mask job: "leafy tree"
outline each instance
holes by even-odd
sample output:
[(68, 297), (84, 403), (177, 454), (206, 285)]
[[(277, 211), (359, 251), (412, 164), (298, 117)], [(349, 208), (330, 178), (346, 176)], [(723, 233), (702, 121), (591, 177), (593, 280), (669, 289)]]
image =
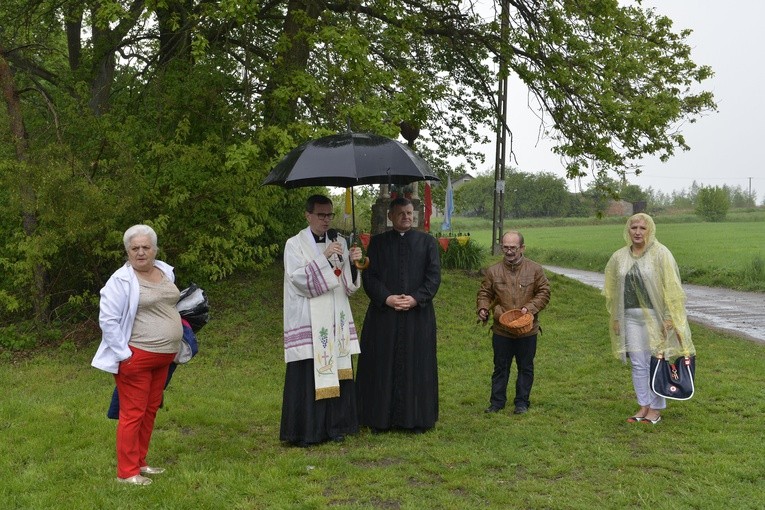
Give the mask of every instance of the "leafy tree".
[(722, 186), (729, 193), (729, 200), (732, 208), (748, 208), (755, 207), (755, 201), (756, 193), (743, 190), (741, 186), (732, 187), (726, 186)]
[(609, 201), (619, 199), (618, 191), (619, 185), (615, 180), (600, 172), (596, 179), (592, 182), (584, 193), (584, 195), (597, 215), (602, 216), (608, 206)]
[[(566, 180), (551, 173), (534, 174), (512, 170), (506, 175), (505, 188), (505, 217), (510, 218), (533, 217), (561, 217), (586, 214), (581, 208), (579, 198), (568, 191)], [(455, 191), (455, 202), (457, 211), (463, 215), (473, 215), (489, 218), (493, 215), (494, 176), (487, 173), (477, 177)]]
[(730, 206), (730, 201), (728, 193), (724, 188), (715, 186), (716, 187), (701, 187), (698, 191), (696, 198), (696, 206), (695, 210), (696, 214), (706, 221), (715, 222), (724, 221)]
[(671, 202), (672, 206), (678, 209), (689, 209), (694, 207), (694, 203), (696, 196), (697, 190), (693, 192), (693, 196), (688, 190), (683, 189), (679, 191), (673, 191), (671, 194)]
[(688, 87), (711, 76), (711, 69), (691, 64), (688, 59), (690, 49), (683, 41), (690, 32), (672, 33), (670, 20), (638, 6), (620, 6), (617, 1), (578, 2), (574, 8), (567, 2), (548, 1), (522, 12), (519, 18), (532, 23), (515, 32), (511, 44), (518, 44), (515, 60), (509, 65), (533, 91), (543, 108), (553, 119), (551, 134), (559, 143), (554, 151), (569, 159), (568, 177), (583, 176), (592, 159), (596, 164), (596, 172), (603, 173), (612, 168), (621, 175), (630, 162), (648, 153), (658, 154), (663, 161), (669, 158), (677, 148), (688, 149), (681, 133), (665, 129), (690, 113), (693, 118), (700, 112), (713, 107), (711, 95), (705, 92), (694, 95)]
[(508, 210), (516, 217), (566, 217), (572, 212), (572, 196), (564, 179), (550, 173), (528, 174), (530, 173), (513, 172), (508, 179), (507, 189), (512, 189), (507, 195), (509, 202)]
[(663, 210), (672, 205), (672, 199), (670, 195), (654, 189), (653, 187), (648, 187), (645, 191), (646, 201), (647, 201), (649, 210), (654, 211)]
[(647, 201), (649, 195), (637, 185), (633, 184), (626, 184), (621, 187), (619, 194), (620, 198), (629, 202)]
[(454, 192), (455, 212), (461, 215), (468, 216), (491, 217), (493, 213), (493, 201), (495, 185), (495, 180), (493, 175), (487, 173), (478, 176), (460, 187)]
[(285, 237), (302, 225), (301, 201), (310, 190), (287, 191), (258, 185), (278, 158), (305, 139), (351, 127), (396, 137), (402, 120), (424, 129), (417, 148), (444, 177), (452, 157), (463, 157), (473, 165), (481, 163), (482, 128), (495, 125), (493, 61), (502, 60), (528, 87), (551, 122), (544, 130), (557, 141), (556, 151), (569, 160), (568, 177), (582, 175), (594, 160), (600, 170), (621, 172), (632, 160), (651, 153), (666, 158), (687, 146), (676, 126), (715, 106), (710, 92), (695, 92), (712, 71), (691, 61), (686, 32), (674, 33), (669, 20), (639, 6), (620, 6), (618, 1), (508, 0), (511, 31), (502, 38), (498, 20), (484, 20), (473, 6), (444, 0), (322, 3), (305, 0), (254, 2), (107, 0), (98, 1), (4, 0), (0, 5), (0, 66), (6, 110), (0, 120), (13, 129), (0, 131), (0, 190), (11, 190), (0, 205), (1, 233), (0, 323), (31, 316), (42, 322), (62, 317), (84, 297), (93, 295), (123, 257), (119, 236), (130, 223), (148, 222), (157, 229), (165, 256), (178, 267), (179, 275), (202, 280), (224, 278), (238, 269), (263, 267), (277, 256)]

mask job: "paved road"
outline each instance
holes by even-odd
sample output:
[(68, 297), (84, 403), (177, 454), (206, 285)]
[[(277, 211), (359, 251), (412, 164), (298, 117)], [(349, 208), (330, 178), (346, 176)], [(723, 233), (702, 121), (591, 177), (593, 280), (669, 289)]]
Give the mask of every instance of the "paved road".
[[(686, 310), (690, 320), (712, 328), (734, 334), (765, 344), (765, 294), (761, 293), (747, 292), (685, 284), (683, 287), (687, 296)], [(549, 271), (574, 279), (591, 286), (602, 289), (604, 285), (604, 274), (600, 273), (552, 266), (543, 266)]]

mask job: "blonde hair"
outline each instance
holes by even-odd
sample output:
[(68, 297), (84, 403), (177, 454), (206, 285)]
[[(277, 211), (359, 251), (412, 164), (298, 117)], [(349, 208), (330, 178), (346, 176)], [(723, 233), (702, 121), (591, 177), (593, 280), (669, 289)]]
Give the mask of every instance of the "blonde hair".
[(654, 242), (656, 238), (656, 228), (655, 223), (651, 216), (645, 213), (636, 213), (629, 217), (626, 223), (623, 234), (624, 239), (627, 245), (631, 245), (632, 241), (630, 235), (630, 226), (636, 222), (641, 220), (645, 222), (647, 231), (646, 242), (646, 246), (648, 246)]

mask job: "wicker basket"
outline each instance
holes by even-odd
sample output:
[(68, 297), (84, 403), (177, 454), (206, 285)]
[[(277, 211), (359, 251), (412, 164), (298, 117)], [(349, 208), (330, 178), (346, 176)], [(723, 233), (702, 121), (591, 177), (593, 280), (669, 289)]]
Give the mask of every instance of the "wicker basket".
[(499, 319), (500, 324), (510, 331), (513, 335), (522, 335), (531, 331), (533, 326), (533, 315), (529, 313), (524, 313), (518, 309), (511, 309), (502, 314)]

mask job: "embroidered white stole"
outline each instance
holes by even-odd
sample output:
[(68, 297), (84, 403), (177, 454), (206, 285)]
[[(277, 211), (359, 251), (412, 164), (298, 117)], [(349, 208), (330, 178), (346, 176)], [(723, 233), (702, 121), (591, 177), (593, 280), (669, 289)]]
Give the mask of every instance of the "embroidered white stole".
[[(331, 278), (337, 279), (337, 284), (327, 282), (328, 291), (309, 299), (311, 319), (315, 389), (315, 400), (340, 396), (339, 380), (353, 380), (351, 355), (359, 353), (358, 344), (353, 345), (351, 341), (351, 325), (352, 319), (349, 302), (345, 290), (346, 270), (339, 275), (332, 274)], [(313, 260), (321, 253), (309, 230), (300, 236), (301, 248), (306, 259)]]

